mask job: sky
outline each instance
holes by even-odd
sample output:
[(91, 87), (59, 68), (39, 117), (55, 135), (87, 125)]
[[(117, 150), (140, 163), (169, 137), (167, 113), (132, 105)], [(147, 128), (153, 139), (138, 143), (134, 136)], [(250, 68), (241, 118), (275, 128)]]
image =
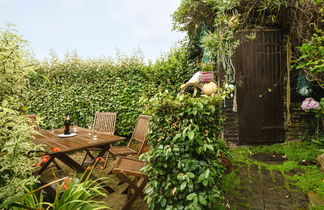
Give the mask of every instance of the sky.
[(172, 31), (172, 20), (171, 15), (177, 8), (181, 0), (0, 0), (0, 27), (4, 28), (6, 23), (12, 23), (25, 40), (29, 41), (30, 48), (34, 53), (36, 58), (43, 59), (49, 55), (49, 50), (53, 48), (60, 59), (64, 58), (64, 54), (75, 50), (81, 57), (88, 58), (103, 57), (101, 56), (113, 57), (117, 51), (129, 55), (140, 48), (145, 57), (153, 61), (162, 54), (168, 52), (171, 46), (184, 37), (184, 33)]

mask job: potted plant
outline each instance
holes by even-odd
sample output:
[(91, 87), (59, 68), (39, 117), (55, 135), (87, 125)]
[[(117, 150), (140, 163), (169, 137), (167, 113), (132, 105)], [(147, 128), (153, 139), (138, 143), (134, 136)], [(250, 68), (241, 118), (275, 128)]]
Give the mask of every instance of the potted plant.
[(213, 72), (214, 67), (213, 63), (203, 63), (199, 64), (199, 66), (201, 71), (200, 72), (199, 78), (201, 82), (208, 83), (212, 81), (214, 77)]

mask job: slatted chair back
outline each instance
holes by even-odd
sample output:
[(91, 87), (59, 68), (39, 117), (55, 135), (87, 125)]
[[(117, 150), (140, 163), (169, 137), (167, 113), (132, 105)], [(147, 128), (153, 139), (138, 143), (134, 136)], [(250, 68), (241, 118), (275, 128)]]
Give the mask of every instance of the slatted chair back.
[(94, 114), (96, 115), (95, 116), (93, 125), (93, 129), (96, 131), (105, 133), (109, 135), (114, 135), (115, 130), (116, 118), (116, 113), (108, 112), (98, 112)]
[(39, 131), (40, 129), (39, 125), (37, 123), (37, 115), (35, 114), (32, 114), (28, 115), (23, 115), (28, 118), (28, 125), (33, 126), (35, 130)]
[(148, 131), (149, 119), (150, 121), (151, 116), (141, 115), (140, 115), (137, 120), (136, 125), (131, 138), (127, 146), (129, 148), (134, 149), (134, 144), (136, 141), (139, 145), (140, 144), (137, 155), (140, 155), (143, 151), (143, 150), (147, 143), (146, 135)]

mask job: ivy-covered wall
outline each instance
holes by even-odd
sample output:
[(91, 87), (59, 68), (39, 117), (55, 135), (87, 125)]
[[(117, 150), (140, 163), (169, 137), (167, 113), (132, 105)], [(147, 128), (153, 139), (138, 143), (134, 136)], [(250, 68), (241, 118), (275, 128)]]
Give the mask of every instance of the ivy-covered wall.
[(186, 60), (187, 52), (185, 47), (179, 47), (171, 50), (169, 54), (161, 58), (154, 64), (146, 64), (140, 55), (134, 55), (130, 57), (120, 56), (114, 59), (81, 59), (77, 55), (67, 56), (64, 61), (59, 61), (54, 57), (47, 63), (38, 64), (37, 74), (33, 74), (30, 79), (29, 90), (27, 95), (29, 106), (29, 112), (37, 114), (42, 118), (44, 128), (59, 127), (63, 125), (64, 116), (69, 113), (73, 123), (85, 127), (89, 126), (92, 121), (95, 112), (117, 112), (116, 134), (126, 136), (131, 134), (133, 130), (137, 116), (143, 112), (143, 106), (141, 103), (141, 98), (151, 97), (161, 90), (168, 90), (172, 93), (178, 92), (181, 84), (189, 79), (195, 70)]

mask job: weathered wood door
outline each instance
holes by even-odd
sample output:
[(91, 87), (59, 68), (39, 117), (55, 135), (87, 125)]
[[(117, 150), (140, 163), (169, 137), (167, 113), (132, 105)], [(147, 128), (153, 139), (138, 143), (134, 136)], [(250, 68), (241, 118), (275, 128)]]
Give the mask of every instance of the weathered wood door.
[[(283, 38), (283, 33), (277, 30), (268, 30), (245, 31), (238, 34), (238, 36), (241, 41), (234, 57), (234, 64), (236, 69), (237, 99), (239, 119), (239, 143), (263, 143), (280, 142), (284, 140), (284, 116), (283, 112), (284, 108), (283, 99), (283, 79), (285, 72), (285, 55), (286, 55)], [(256, 36), (252, 40), (251, 36)]]

